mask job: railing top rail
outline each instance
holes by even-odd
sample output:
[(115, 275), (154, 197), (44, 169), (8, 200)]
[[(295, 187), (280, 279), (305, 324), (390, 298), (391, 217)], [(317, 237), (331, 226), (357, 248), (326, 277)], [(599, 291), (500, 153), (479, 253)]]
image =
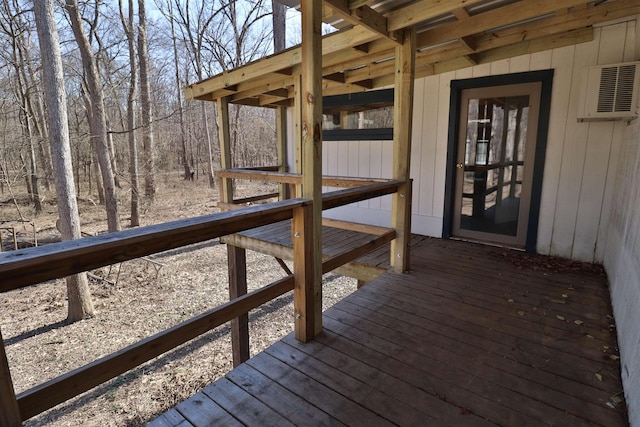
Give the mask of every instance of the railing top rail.
[[(253, 180), (285, 184), (302, 184), (302, 175), (294, 173), (269, 171), (267, 170), (260, 170), (252, 168), (231, 168), (217, 171), (216, 170), (215, 175), (220, 178), (242, 179), (247, 180)], [(345, 187), (354, 187), (379, 183), (393, 182), (389, 179), (364, 177), (334, 176), (324, 175), (322, 178), (322, 185), (326, 186)]]
[(399, 187), (404, 182), (396, 180), (387, 180), (385, 181), (353, 188), (348, 188), (340, 190), (324, 193), (322, 197), (322, 209), (325, 210), (361, 201), (380, 196), (397, 192)]
[(237, 210), (207, 215), (79, 239), (50, 244), (45, 246), (0, 254), (0, 293), (85, 271), (212, 239), (256, 227), (291, 218), (293, 209), (311, 202), (300, 199), (292, 199), (264, 205), (248, 207)]

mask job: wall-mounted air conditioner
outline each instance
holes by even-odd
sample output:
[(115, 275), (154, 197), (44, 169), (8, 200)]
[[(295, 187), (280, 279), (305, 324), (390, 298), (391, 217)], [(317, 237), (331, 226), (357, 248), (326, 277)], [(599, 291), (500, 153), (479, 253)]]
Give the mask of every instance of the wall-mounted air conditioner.
[(640, 85), (640, 62), (629, 62), (616, 64), (589, 67), (584, 71), (582, 83), (581, 99), (578, 110), (578, 121), (624, 120), (629, 121), (638, 117), (638, 89)]

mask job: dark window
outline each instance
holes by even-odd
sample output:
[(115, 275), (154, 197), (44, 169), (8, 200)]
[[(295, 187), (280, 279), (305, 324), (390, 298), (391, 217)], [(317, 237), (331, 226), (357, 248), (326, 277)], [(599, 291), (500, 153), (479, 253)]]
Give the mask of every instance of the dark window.
[(323, 97), (323, 140), (329, 141), (344, 140), (393, 140), (393, 89)]

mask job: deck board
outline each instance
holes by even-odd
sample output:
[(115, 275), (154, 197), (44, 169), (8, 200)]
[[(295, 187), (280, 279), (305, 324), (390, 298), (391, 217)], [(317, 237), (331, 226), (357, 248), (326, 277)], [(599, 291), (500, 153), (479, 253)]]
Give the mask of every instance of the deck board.
[[(218, 416), (218, 411), (245, 425), (398, 425), (402, 426), (433, 425), (480, 426), (484, 425), (523, 426), (557, 425), (570, 426), (590, 425), (627, 426), (624, 404), (613, 405), (613, 397), (622, 397), (619, 362), (615, 358), (617, 347), (605, 276), (575, 268), (564, 271), (526, 266), (512, 259), (518, 255), (503, 256), (505, 250), (462, 242), (417, 238), (412, 243), (412, 266), (410, 274), (385, 273), (323, 313), (324, 331), (310, 343), (302, 344), (289, 335), (157, 420), (154, 425), (179, 425)], [(205, 395), (215, 404), (194, 404)], [(213, 416), (201, 412), (211, 406)]]
[[(293, 260), (293, 251), (291, 237), (291, 221), (287, 220), (248, 230), (222, 238), (222, 242), (236, 245), (247, 249), (265, 253), (282, 259)], [(322, 252), (324, 257), (330, 257), (344, 253), (367, 244), (373, 238), (377, 236), (357, 231), (349, 230), (327, 226), (322, 226)], [(381, 274), (390, 267), (389, 254), (389, 244), (386, 244), (348, 264), (338, 272), (367, 281)], [(424, 238), (416, 238), (416, 242), (420, 241)]]

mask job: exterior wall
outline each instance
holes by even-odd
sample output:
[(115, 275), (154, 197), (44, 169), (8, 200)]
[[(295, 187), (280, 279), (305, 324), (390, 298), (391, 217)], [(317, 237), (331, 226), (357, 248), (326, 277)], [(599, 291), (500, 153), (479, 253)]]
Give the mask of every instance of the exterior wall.
[(621, 373), (632, 426), (640, 426), (640, 326), (640, 263), (640, 120), (635, 120), (624, 132), (624, 141), (621, 150), (622, 154), (615, 184), (617, 192), (613, 199), (604, 260), (605, 267), (609, 278), (614, 313), (616, 321), (622, 368)]
[[(640, 426), (640, 327), (640, 253), (640, 119), (636, 119), (622, 131), (622, 145), (620, 149), (620, 158), (614, 182), (616, 193), (610, 202), (611, 206), (604, 258), (604, 264), (609, 277), (614, 314), (616, 321), (621, 360), (621, 372), (631, 426)], [(640, 58), (640, 25), (636, 29), (636, 58)]]
[[(415, 87), (411, 175), (413, 180), (412, 232), (439, 237), (442, 233), (446, 159), (448, 135), (450, 80), (549, 69), (555, 69), (550, 121), (540, 214), (537, 249), (539, 253), (555, 255), (591, 262), (602, 262), (609, 222), (610, 207), (616, 188), (615, 179), (625, 122), (577, 123), (577, 108), (580, 97), (581, 72), (586, 66), (636, 60), (640, 59), (634, 54), (636, 20), (596, 27), (593, 42), (522, 56), (416, 80)], [(392, 141), (387, 141), (324, 142), (323, 155), (323, 173), (365, 177), (390, 177), (392, 164)], [(329, 216), (381, 225), (390, 225), (390, 198), (386, 197), (325, 213)]]

